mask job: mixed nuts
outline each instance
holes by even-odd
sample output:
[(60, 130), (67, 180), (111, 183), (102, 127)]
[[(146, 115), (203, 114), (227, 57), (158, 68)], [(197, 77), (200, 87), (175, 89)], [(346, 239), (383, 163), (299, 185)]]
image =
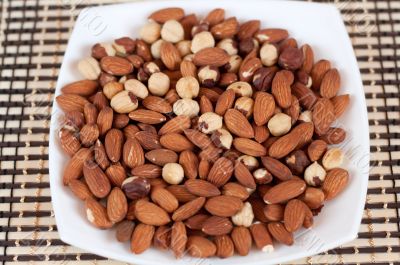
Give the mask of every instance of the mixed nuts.
[(306, 44), (301, 46), (282, 28), (261, 28), (260, 20), (251, 20), (241, 24), (234, 16), (226, 18), (224, 9), (214, 9), (202, 20), (194, 14), (186, 15), (181, 8), (166, 8), (154, 12), (139, 33), (140, 39), (125, 37), (110, 42), (93, 44), (90, 56), (79, 61), (78, 68), (84, 79), (64, 86), (56, 101), (65, 114), (64, 122), (59, 132), (61, 147), (71, 158), (65, 168), (63, 181), (79, 199), (84, 200), (88, 220), (96, 227), (106, 229), (116, 226), (116, 239), (121, 242), (130, 241), (132, 253), (140, 254), (152, 245), (160, 249), (171, 249), (178, 259), (186, 253), (195, 257), (247, 255), (252, 245), (263, 251), (271, 252), (275, 243), (290, 245), (294, 243), (293, 233), (303, 227), (308, 228), (313, 226), (313, 216), (318, 214), (326, 201), (333, 199), (344, 190), (349, 180), (349, 173), (342, 168), (343, 152), (327, 145), (343, 142), (346, 132), (341, 128), (333, 127), (333, 122), (344, 113), (349, 103), (349, 95), (337, 95), (340, 85), (340, 74), (326, 59), (315, 62), (312, 47)]

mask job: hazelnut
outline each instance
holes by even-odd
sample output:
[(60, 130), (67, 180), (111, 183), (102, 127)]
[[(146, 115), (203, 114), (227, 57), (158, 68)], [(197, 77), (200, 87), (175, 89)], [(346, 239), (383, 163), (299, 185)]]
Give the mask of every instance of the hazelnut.
[(242, 62), (242, 58), (238, 55), (232, 55), (229, 60), (227, 64), (224, 67), (227, 72), (232, 73), (237, 73), (239, 69)]
[(326, 172), (322, 166), (317, 163), (319, 162), (314, 162), (305, 169), (304, 174), (304, 178), (307, 184), (313, 186), (320, 186), (323, 182), (325, 178), (326, 174)]
[(154, 62), (145, 62), (143, 66), (143, 70), (149, 75), (150, 75), (154, 73), (160, 72), (160, 69), (158, 65)]
[(79, 62), (77, 67), (79, 72), (80, 72), (85, 79), (94, 80), (96, 80), (99, 76), (101, 72), (100, 66), (98, 61), (92, 57), (86, 57), (88, 58), (81, 59)]
[(202, 23), (201, 23), (192, 27), (191, 32), (192, 37), (199, 33), (204, 31), (208, 31), (209, 29), (209, 24), (205, 22), (204, 22)]
[(322, 164), (326, 170), (330, 170), (334, 168), (340, 167), (342, 164), (344, 159), (344, 155), (341, 149), (337, 148), (333, 148), (328, 150), (327, 150), (322, 159)]
[(253, 92), (253, 90), (250, 84), (246, 82), (242, 81), (238, 81), (238, 82), (233, 83), (226, 88), (229, 89), (233, 89), (235, 92), (237, 96), (242, 96), (251, 97)]
[(181, 98), (186, 98), (190, 99), (195, 98), (198, 96), (200, 88), (197, 79), (191, 76), (188, 76), (180, 78), (176, 84), (176, 91)]
[(311, 209), (316, 209), (320, 208), (323, 203), (325, 199), (325, 197), (324, 192), (320, 189), (318, 188), (308, 187), (305, 191), (303, 195), (301, 196), (301, 200)]
[(306, 72), (303, 70), (298, 70), (295, 75), (296, 75), (296, 80), (298, 81), (307, 87), (310, 88), (312, 84), (312, 79), (310, 75)]
[(113, 109), (115, 111), (119, 113), (128, 113), (138, 108), (138, 101), (137, 97), (131, 92), (125, 90), (118, 93), (114, 96), (113, 96), (111, 100), (110, 105)]
[(184, 98), (186, 99), (180, 99), (176, 101), (173, 105), (173, 110), (174, 114), (178, 116), (180, 115), (184, 115), (189, 117), (192, 118), (198, 115), (198, 114), (200, 110), (198, 102), (194, 100)]
[(151, 44), (158, 40), (160, 38), (161, 28), (160, 24), (154, 21), (150, 21), (140, 29), (139, 34), (140, 38), (146, 42), (146, 43)]
[(238, 49), (236, 41), (230, 38), (227, 38), (222, 40), (217, 44), (217, 48), (218, 47), (226, 51), (230, 56), (235, 55), (238, 53)]
[(272, 66), (277, 63), (278, 57), (278, 50), (276, 46), (272, 44), (266, 43), (264, 43), (260, 50), (260, 56), (262, 64), (266, 66)]
[(124, 85), (122, 83), (116, 82), (109, 82), (103, 86), (103, 93), (108, 99), (112, 99), (113, 96), (120, 92), (124, 89)]
[(270, 132), (273, 136), (280, 136), (285, 134), (290, 131), (291, 127), (291, 118), (289, 115), (282, 113), (276, 113), (268, 122), (268, 128)]
[(142, 82), (144, 82), (148, 81), (149, 78), (149, 74), (146, 73), (143, 68), (139, 68), (137, 75), (137, 79)]
[(147, 97), (149, 93), (147, 88), (143, 83), (138, 80), (134, 79), (128, 79), (124, 84), (125, 90), (128, 91), (132, 92), (136, 97), (143, 99)]
[(254, 101), (252, 98), (243, 96), (243, 97), (238, 98), (235, 102), (234, 108), (241, 112), (246, 118), (248, 118), (252, 115), (253, 111)]
[(254, 74), (253, 79), (253, 85), (256, 90), (261, 91), (266, 91), (270, 89), (272, 84), (272, 81), (278, 69), (275, 65), (271, 67), (262, 67), (258, 69), (257, 70)]
[(310, 161), (307, 156), (305, 152), (301, 150), (298, 150), (294, 151), (286, 157), (286, 162), (287, 166), (291, 169), (294, 174), (299, 175), (303, 173), (305, 168), (309, 165), (310, 165)]
[(182, 57), (187, 56), (185, 55), (191, 54), (191, 48), (192, 42), (188, 40), (182, 40), (176, 44), (176, 48), (177, 48), (181, 56)]
[(297, 48), (291, 47), (286, 47), (279, 56), (278, 62), (281, 67), (285, 69), (293, 71), (298, 69), (302, 66), (303, 60), (303, 54), (301, 50)]
[(306, 110), (306, 111), (301, 112), (301, 114), (300, 114), (298, 119), (299, 121), (308, 122), (312, 122), (312, 112), (310, 110)]
[(198, 77), (202, 85), (206, 87), (211, 87), (215, 86), (218, 81), (219, 81), (220, 75), (218, 68), (213, 66), (203, 66), (205, 67), (201, 67), (198, 72)]
[(215, 46), (215, 41), (213, 36), (210, 32), (206, 31), (201, 31), (203, 32), (198, 33), (195, 35), (194, 36), (191, 43), (191, 49), (192, 53), (195, 53), (205, 48), (210, 48)]
[(148, 180), (148, 179), (141, 177), (136, 176), (132, 176), (124, 180), (121, 186), (121, 188), (129, 199), (136, 200), (142, 198), (144, 198), (150, 191), (150, 184)]
[(163, 25), (161, 31), (161, 38), (166, 41), (173, 43), (176, 43), (184, 39), (184, 30), (182, 26), (178, 21), (174, 20), (167, 20)]
[(91, 56), (97, 59), (100, 59), (106, 56), (113, 56), (117, 53), (116, 52), (112, 45), (108, 43), (96, 43), (92, 48), (91, 52)]
[(184, 176), (184, 172), (183, 168), (180, 164), (176, 163), (168, 163), (164, 165), (162, 169), (162, 176), (164, 180), (165, 181), (170, 184), (178, 184), (183, 180)]
[(160, 72), (155, 73), (151, 74), (148, 80), (148, 88), (150, 92), (154, 95), (159, 96), (164, 96), (167, 92), (169, 90), (170, 84), (170, 80), (168, 76), (164, 73)]
[(249, 155), (243, 155), (238, 158), (238, 161), (242, 163), (251, 171), (255, 170), (254, 169), (258, 168), (259, 164), (258, 160), (254, 157)]
[(189, 61), (193, 61), (194, 54), (189, 54), (185, 56), (184, 55), (183, 60)]
[(150, 48), (151, 53), (152, 57), (156, 59), (160, 59), (161, 57), (161, 46), (165, 41), (161, 39), (160, 39), (156, 41), (152, 43), (152, 44)]
[(233, 141), (233, 137), (229, 131), (222, 128), (221, 128), (214, 131), (211, 137), (211, 140), (217, 148), (218, 147), (223, 148), (229, 150), (231, 147)]
[(121, 54), (125, 55), (131, 53), (135, 50), (136, 44), (136, 42), (132, 39), (128, 37), (124, 37), (114, 40), (113, 46), (116, 51)]
[(249, 227), (252, 225), (254, 217), (254, 215), (251, 204), (249, 202), (245, 202), (241, 210), (231, 217), (233, 223), (238, 226), (242, 226)]
[(116, 82), (117, 80), (117, 78), (116, 77), (105, 72), (101, 72), (101, 73), (98, 79), (99, 79), (99, 82), (100, 86), (104, 87), (107, 83), (112, 82)]
[(258, 49), (259, 45), (258, 41), (256, 39), (252, 38), (247, 38), (242, 40), (241, 40), (239, 44), (239, 48), (240, 52), (242, 55), (246, 55), (255, 49)]
[(224, 73), (220, 75), (219, 85), (223, 87), (226, 87), (233, 83), (238, 81), (238, 78), (236, 74), (234, 73)]
[(143, 58), (135, 54), (133, 54), (126, 57), (126, 59), (127, 59), (131, 62), (135, 69), (136, 67), (137, 69), (141, 67), (144, 62)]
[(271, 182), (273, 178), (272, 174), (266, 169), (264, 168), (258, 168), (260, 169), (256, 169), (253, 173), (253, 175), (257, 184), (267, 184)]
[(209, 134), (216, 130), (221, 128), (223, 123), (222, 120), (223, 120), (222, 117), (217, 114), (213, 112), (206, 112), (199, 117), (198, 124), (199, 130), (204, 133)]

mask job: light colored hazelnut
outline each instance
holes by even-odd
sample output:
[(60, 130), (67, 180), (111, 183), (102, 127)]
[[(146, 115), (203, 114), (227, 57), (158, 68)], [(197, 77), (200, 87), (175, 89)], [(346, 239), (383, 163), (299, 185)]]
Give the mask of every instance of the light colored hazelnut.
[(103, 88), (103, 94), (109, 99), (110, 99), (115, 95), (120, 92), (124, 89), (124, 85), (122, 83), (116, 82), (110, 82), (106, 84), (105, 84)]
[(246, 82), (242, 81), (238, 81), (238, 82), (233, 83), (227, 87), (228, 91), (229, 89), (233, 89), (235, 92), (237, 96), (242, 96), (251, 97), (253, 93), (253, 90), (250, 84)]
[(304, 174), (304, 178), (307, 184), (313, 186), (320, 186), (323, 182), (325, 180), (326, 172), (324, 168), (319, 164), (316, 161), (310, 165), (305, 169)]
[(152, 62), (145, 62), (143, 66), (143, 70), (144, 70), (146, 74), (150, 75), (154, 73), (160, 72), (160, 68), (159, 67), (156, 63)]
[(291, 127), (291, 118), (289, 115), (282, 113), (276, 113), (268, 122), (268, 128), (271, 134), (275, 136), (280, 136), (285, 134), (290, 131)]
[(218, 68), (213, 66), (204, 66), (200, 68), (198, 72), (198, 77), (200, 81), (201, 84), (207, 87), (213, 87), (218, 81), (220, 77), (220, 74)]
[(100, 59), (106, 56), (114, 56), (116, 53), (115, 49), (114, 49), (112, 44), (108, 43), (96, 43), (92, 48), (91, 56), (97, 59)]
[(275, 65), (278, 59), (278, 50), (276, 46), (272, 44), (266, 43), (264, 43), (260, 50), (260, 56), (262, 64), (266, 66), (270, 66)]
[(219, 42), (218, 41), (217, 47), (218, 47), (226, 51), (230, 56), (235, 55), (238, 53), (237, 43), (232, 39), (231, 38), (227, 38), (225, 39), (224, 39)]
[(229, 131), (225, 129), (221, 128), (214, 131), (211, 137), (211, 139), (215, 146), (229, 150), (231, 147), (233, 141), (233, 137)]
[(189, 54), (185, 56), (184, 55), (183, 60), (192, 61), (193, 61), (194, 55), (195, 54)]
[(123, 76), (119, 78), (121, 79), (118, 80), (119, 83), (124, 84), (127, 80), (127, 76)]
[(254, 217), (254, 215), (251, 204), (249, 202), (245, 202), (241, 210), (231, 217), (233, 223), (238, 226), (242, 226), (249, 227), (252, 225)]
[(306, 110), (306, 111), (301, 112), (301, 114), (300, 114), (298, 119), (299, 121), (308, 122), (312, 122), (312, 112), (310, 110)]
[(237, 73), (243, 60), (242, 59), (239, 55), (231, 55), (228, 62), (225, 66), (225, 69), (230, 73)]
[(128, 113), (138, 108), (138, 101), (136, 96), (131, 92), (126, 90), (123, 90), (112, 97), (110, 104), (113, 110), (119, 113)]
[(182, 26), (178, 21), (174, 20), (167, 20), (163, 25), (161, 31), (161, 38), (166, 41), (173, 43), (176, 43), (184, 39), (184, 30)]
[(143, 83), (138, 80), (134, 79), (128, 79), (124, 84), (125, 90), (132, 92), (136, 97), (143, 99), (147, 97), (149, 93), (147, 88)]
[(253, 175), (257, 184), (266, 184), (271, 182), (273, 178), (270, 172), (266, 171), (268, 170), (264, 168), (258, 168), (260, 169), (256, 169), (253, 173)]
[(243, 96), (239, 98), (235, 101), (234, 108), (238, 110), (244, 115), (248, 118), (252, 115), (253, 111), (254, 101), (252, 98)]
[(181, 56), (182, 57), (183, 57), (191, 53), (191, 41), (189, 40), (182, 40), (176, 44), (176, 48), (177, 48)]
[(201, 115), (198, 120), (198, 126), (200, 131), (204, 133), (209, 134), (218, 129), (222, 128), (223, 123), (222, 122), (222, 117), (217, 114), (213, 112), (206, 112)]
[(255, 157), (248, 155), (241, 155), (237, 160), (244, 164), (250, 171), (252, 171), (260, 166), (258, 161)]
[(191, 76), (188, 76), (180, 78), (176, 84), (176, 91), (181, 98), (186, 98), (190, 99), (195, 98), (198, 96), (200, 88), (197, 79)]
[(326, 170), (330, 170), (334, 168), (340, 167), (342, 165), (344, 158), (344, 154), (341, 149), (337, 148), (333, 148), (328, 150), (327, 150), (322, 159), (322, 164)]
[(165, 181), (170, 184), (175, 185), (173, 184), (178, 184), (183, 180), (184, 176), (184, 172), (183, 168), (180, 164), (176, 163), (168, 163), (164, 165), (162, 169), (162, 176), (164, 180)]
[(150, 92), (154, 95), (159, 96), (163, 96), (166, 94), (170, 87), (170, 80), (167, 74), (161, 72), (157, 72), (157, 73), (152, 74), (148, 80), (148, 88)]
[(176, 101), (173, 105), (173, 110), (174, 114), (178, 116), (180, 115), (184, 115), (189, 117), (192, 118), (198, 115), (198, 114), (200, 110), (198, 102), (194, 100), (184, 98), (186, 99), (180, 99)]
[(140, 38), (147, 43), (150, 44), (154, 43), (156, 41), (160, 38), (161, 28), (160, 24), (154, 21), (150, 21), (140, 29), (139, 34)]
[(86, 57), (88, 58), (81, 59), (78, 64), (78, 70), (82, 75), (85, 79), (94, 80), (96, 80), (99, 76), (101, 72), (101, 69), (98, 61), (92, 57)]
[(152, 44), (150, 48), (151, 53), (153, 58), (158, 59), (162, 58), (161, 57), (161, 46), (164, 41), (165, 40), (160, 39), (152, 43)]
[(210, 48), (215, 46), (215, 41), (213, 36), (210, 32), (206, 31), (205, 31), (198, 33), (193, 37), (191, 45), (191, 50), (194, 54), (195, 53), (205, 48)]

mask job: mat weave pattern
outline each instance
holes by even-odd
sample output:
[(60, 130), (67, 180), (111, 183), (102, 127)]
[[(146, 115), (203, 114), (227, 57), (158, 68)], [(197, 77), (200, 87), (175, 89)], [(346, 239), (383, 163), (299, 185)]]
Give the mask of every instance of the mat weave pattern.
[[(116, 1), (62, 0), (1, 0), (0, 6), (0, 262), (6, 264), (124, 264), (94, 255), (63, 243), (59, 238), (52, 209), (49, 185), (48, 164), (48, 137), (52, 102), (58, 73), (69, 36), (74, 25), (74, 20), (81, 9), (92, 5), (112, 3)], [(400, 264), (400, 229), (399, 225), (400, 193), (400, 61), (400, 7), (400, 1), (384, 1), (372, 0), (352, 1), (331, 1), (341, 10), (356, 53), (363, 80), (368, 109), (371, 144), (371, 168), (368, 193), (361, 227), (357, 239), (332, 251), (293, 262), (290, 264)]]

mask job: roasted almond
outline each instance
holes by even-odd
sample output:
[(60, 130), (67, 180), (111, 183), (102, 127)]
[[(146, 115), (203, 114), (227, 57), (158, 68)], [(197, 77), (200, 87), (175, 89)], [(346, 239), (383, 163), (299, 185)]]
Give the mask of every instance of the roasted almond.
[(308, 156), (312, 162), (316, 161), (320, 159), (327, 149), (327, 144), (325, 141), (321, 140), (315, 140), (311, 142), (307, 149)]
[(229, 56), (223, 49), (215, 47), (211, 48), (205, 48), (199, 51), (194, 54), (193, 61), (196, 66), (205, 66), (207, 65), (219, 67), (227, 63), (228, 63), (230, 57)]
[(233, 90), (226, 90), (219, 97), (215, 107), (215, 113), (216, 113), (221, 116), (223, 116), (228, 109), (232, 108), (233, 105), (235, 100), (235, 91)]
[(250, 195), (246, 188), (246, 187), (234, 182), (229, 182), (224, 185), (222, 189), (222, 194), (224, 195), (237, 197), (243, 201), (245, 201), (249, 196)]
[(282, 223), (278, 222), (270, 222), (272, 223), (268, 223), (268, 229), (273, 238), (279, 242), (284, 244), (287, 245), (291, 245), (294, 243), (293, 234), (287, 231)]
[(329, 130), (330, 126), (333, 122), (335, 119), (335, 114), (333, 105), (330, 101), (329, 99), (323, 98), (319, 98), (313, 107), (312, 112), (312, 117), (315, 129), (315, 132), (319, 135), (324, 135)]
[(268, 93), (264, 92), (257, 92), (255, 96), (253, 115), (254, 121), (256, 125), (260, 126), (265, 125), (272, 116), (274, 114), (275, 108), (275, 101), (273, 97), (273, 96)]
[(187, 249), (190, 255), (194, 257), (202, 258), (206, 258), (212, 256), (216, 253), (216, 248), (215, 244), (211, 241), (204, 237), (198, 236), (191, 236), (188, 238), (187, 245)]
[(228, 234), (232, 231), (233, 226), (232, 222), (226, 217), (214, 216), (210, 217), (204, 221), (203, 225), (202, 230), (205, 234), (215, 236)]
[(152, 163), (159, 166), (163, 166), (168, 163), (174, 163), (178, 161), (178, 156), (174, 151), (166, 149), (155, 149), (157, 150), (152, 150), (148, 152), (146, 152), (145, 156), (147, 160), (148, 160)]
[(258, 31), (255, 35), (255, 37), (258, 41), (262, 43), (266, 42), (271, 43), (276, 43), (281, 41), (287, 38), (288, 37), (288, 33), (287, 30), (283, 29), (275, 28), (270, 28), (268, 29), (262, 29)]
[(168, 113), (172, 112), (172, 107), (170, 103), (166, 100), (160, 97), (154, 96), (147, 96), (142, 102), (143, 106), (150, 110), (151, 110), (162, 113)]
[(239, 198), (231, 196), (223, 195), (219, 195), (221, 196), (217, 196), (209, 198), (205, 204), (205, 209), (212, 214), (216, 216), (227, 217), (233, 216), (234, 215), (243, 207), (243, 203), (242, 202)]
[(176, 133), (167, 133), (169, 134), (165, 134), (160, 137), (160, 142), (163, 147), (170, 150), (177, 152), (181, 152), (185, 150), (188, 150), (193, 149), (194, 146), (184, 135)]
[(132, 235), (131, 242), (130, 246), (133, 253), (138, 254), (142, 253), (150, 247), (152, 242), (154, 233), (155, 231), (155, 227), (151, 225), (140, 223), (135, 227), (135, 228)]
[(82, 96), (87, 96), (91, 95), (95, 93), (98, 87), (98, 82), (93, 80), (80, 80), (66, 85), (61, 89), (62, 93), (67, 94), (76, 94)]
[(238, 160), (235, 161), (234, 175), (238, 182), (244, 186), (251, 189), (255, 189), (256, 188), (256, 184), (253, 176), (249, 170), (243, 163)]
[(338, 118), (344, 113), (348, 106), (350, 101), (350, 97), (349, 94), (345, 94), (343, 95), (339, 95), (332, 98), (331, 99), (334, 109), (335, 117)]
[(123, 134), (120, 130), (116, 129), (110, 129), (107, 133), (104, 140), (105, 144), (105, 148), (108, 158), (114, 163), (119, 161), (121, 156), (122, 151), (122, 147), (124, 138), (123, 139)]
[(146, 200), (140, 200), (136, 203), (135, 208), (135, 215), (138, 220), (145, 224), (151, 225), (158, 226), (164, 225), (170, 222), (170, 218), (168, 214), (165, 210), (153, 203), (145, 201)]
[(128, 209), (128, 204), (127, 199), (125, 195), (121, 189), (117, 187), (114, 187), (107, 198), (107, 213), (108, 217), (111, 222), (116, 223), (122, 221), (125, 217), (127, 213)]
[(296, 197), (300, 195), (305, 191), (306, 187), (305, 181), (294, 179), (292, 180), (288, 180), (280, 183), (268, 190), (266, 194), (265, 194), (263, 198), (265, 203), (270, 204), (281, 203)]
[(193, 144), (202, 149), (206, 149), (213, 146), (212, 142), (209, 137), (205, 134), (197, 130), (193, 129), (187, 129), (183, 131), (185, 135)]
[(252, 238), (249, 229), (245, 227), (242, 226), (238, 226), (233, 228), (231, 235), (232, 240), (234, 244), (235, 248), (239, 255), (244, 256), (245, 256), (249, 253), (252, 243)]
[(284, 216), (284, 207), (280, 204), (267, 204), (266, 206), (265, 204), (263, 211), (266, 218), (270, 221), (282, 221)]
[(172, 219), (175, 221), (181, 221), (186, 219), (196, 214), (203, 206), (205, 202), (205, 198), (204, 197), (200, 197), (181, 205), (178, 209), (173, 212)]
[(215, 236), (214, 240), (214, 244), (215, 242), (217, 248), (216, 255), (221, 258), (227, 258), (234, 255), (234, 245), (229, 235), (218, 235), (220, 236)]
[(83, 166), (83, 174), (86, 182), (91, 192), (98, 198), (102, 198), (106, 197), (109, 193), (111, 189), (111, 186), (109, 181), (107, 177), (100, 167), (97, 164), (92, 161), (86, 161)]
[(180, 203), (185, 203), (193, 200), (197, 198), (197, 197), (188, 191), (184, 185), (171, 185), (165, 188), (171, 192)]
[(219, 190), (216, 186), (209, 182), (204, 180), (189, 179), (184, 184), (187, 190), (193, 194), (197, 196), (205, 197), (209, 197), (221, 195)]
[(292, 174), (289, 168), (284, 164), (278, 160), (270, 157), (262, 157), (261, 159), (262, 163), (267, 170), (273, 175), (279, 179), (283, 181), (288, 180), (292, 178)]
[(161, 135), (169, 133), (180, 133), (187, 129), (189, 129), (191, 124), (190, 122), (190, 118), (188, 116), (180, 115), (182, 116), (177, 116), (168, 121), (159, 129), (158, 134)]
[(82, 200), (86, 200), (88, 198), (92, 198), (93, 196), (86, 183), (82, 181), (77, 179), (74, 179), (70, 181), (68, 185), (71, 190), (74, 194), (75, 196)]
[(166, 8), (158, 10), (152, 13), (148, 18), (153, 20), (159, 23), (164, 23), (169, 20), (179, 20), (183, 18), (184, 16), (184, 11), (182, 8), (174, 7), (168, 7), (170, 8)]
[(115, 56), (106, 56), (101, 59), (100, 64), (101, 67), (103, 71), (110, 74), (120, 76), (126, 75), (132, 72), (133, 70), (133, 66), (129, 61), (124, 58)]
[(234, 17), (230, 17), (232, 18), (228, 18), (220, 23), (215, 25), (211, 27), (210, 31), (216, 39), (221, 39), (234, 37), (233, 36), (238, 32), (239, 28), (239, 24), (236, 18)]
[(233, 141), (233, 146), (239, 151), (247, 155), (254, 156), (265, 156), (266, 154), (266, 148), (262, 145), (255, 141), (245, 138), (235, 138)]
[(285, 73), (285, 70), (280, 70), (282, 71), (277, 72), (274, 77), (272, 83), (272, 87), (271, 91), (274, 97), (277, 104), (282, 108), (286, 108), (290, 107), (291, 103), (291, 93), (290, 80), (289, 82)]
[(144, 153), (142, 148), (139, 142), (134, 138), (129, 138), (131, 139), (127, 139), (123, 146), (122, 156), (123, 160), (123, 161), (128, 167), (133, 168), (140, 165), (143, 165), (145, 161), (144, 160)]
[(154, 111), (141, 109), (142, 110), (136, 110), (129, 113), (129, 118), (135, 121), (136, 121), (149, 124), (158, 124), (163, 122), (166, 121), (166, 117), (158, 112)]
[(177, 221), (172, 225), (171, 234), (171, 240), (170, 247), (174, 253), (175, 257), (178, 258), (182, 257), (184, 253), (186, 247), (187, 241), (187, 235), (185, 225), (181, 221)]
[(284, 215), (284, 223), (286, 230), (290, 232), (294, 232), (298, 230), (302, 225), (304, 221), (305, 215), (305, 207), (307, 207), (303, 202), (297, 199), (291, 199), (287, 204), (285, 208)]
[(157, 134), (147, 131), (140, 131), (135, 134), (135, 136), (138, 141), (143, 148), (143, 149), (147, 150), (151, 150), (163, 148), (162, 147), (160, 143), (159, 137)]
[(182, 152), (181, 153), (179, 157), (179, 163), (183, 168), (185, 176), (190, 179), (194, 179), (197, 177), (198, 173), (198, 167), (199, 163), (198, 158), (191, 150), (186, 150)]
[(335, 97), (340, 88), (340, 76), (338, 71), (336, 68), (332, 68), (326, 72), (321, 82), (320, 89), (320, 93), (322, 97), (329, 98)]
[(338, 196), (345, 188), (346, 187), (349, 180), (349, 173), (344, 169), (338, 168), (334, 168), (328, 172), (322, 185), (322, 190), (324, 191), (326, 200), (330, 200)]
[(56, 101), (60, 108), (65, 112), (76, 111), (83, 112), (83, 111), (85, 104), (89, 103), (85, 98), (79, 95), (75, 94), (63, 94), (56, 97)]
[(94, 199), (92, 198), (87, 198), (85, 202), (86, 212), (87, 219), (88, 219), (90, 223), (91, 223), (98, 228), (103, 229), (111, 228), (113, 224), (108, 218), (106, 208), (100, 203)]
[(215, 186), (220, 187), (224, 185), (230, 178), (234, 170), (232, 162), (229, 159), (222, 157), (215, 162), (209, 172), (208, 177), (207, 175), (207, 180), (215, 185)]
[(268, 231), (266, 224), (257, 222), (250, 227), (250, 231), (252, 235), (252, 237), (258, 249), (262, 250), (261, 251), (269, 253), (273, 252), (274, 248), (273, 246), (272, 239)]
[(166, 211), (170, 213), (174, 211), (178, 208), (179, 204), (178, 201), (172, 193), (167, 190), (163, 188), (155, 188), (151, 193), (151, 197), (152, 201), (156, 203)]

